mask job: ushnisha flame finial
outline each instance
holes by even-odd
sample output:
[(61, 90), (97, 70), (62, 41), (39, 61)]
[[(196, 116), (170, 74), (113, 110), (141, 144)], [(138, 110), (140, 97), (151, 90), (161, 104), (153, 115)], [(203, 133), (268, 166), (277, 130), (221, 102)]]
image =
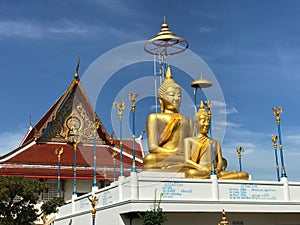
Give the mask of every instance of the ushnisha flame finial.
[(166, 78), (167, 80), (171, 80), (172, 79), (172, 75), (170, 67), (170, 66), (169, 64), (167, 70), (166, 74)]
[(200, 104), (200, 106), (198, 111), (197, 112), (195, 116), (195, 118), (199, 119), (203, 114), (208, 115), (208, 111), (206, 110), (204, 106), (205, 106), (205, 104), (201, 99)]

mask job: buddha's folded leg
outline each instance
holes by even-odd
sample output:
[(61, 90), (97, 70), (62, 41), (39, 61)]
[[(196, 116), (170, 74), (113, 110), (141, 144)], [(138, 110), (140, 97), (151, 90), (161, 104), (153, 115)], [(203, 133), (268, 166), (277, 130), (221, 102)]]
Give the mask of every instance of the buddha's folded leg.
[(185, 177), (188, 178), (192, 178), (205, 179), (209, 179), (210, 177), (210, 173), (194, 169), (190, 169), (186, 171), (185, 172)]
[(223, 171), (218, 174), (218, 179), (223, 180), (248, 180), (249, 178), (249, 174), (246, 172), (230, 171)]
[(183, 157), (178, 155), (168, 154), (149, 154), (145, 156), (143, 160), (145, 169), (146, 168), (156, 168), (169, 167), (175, 165), (183, 165)]

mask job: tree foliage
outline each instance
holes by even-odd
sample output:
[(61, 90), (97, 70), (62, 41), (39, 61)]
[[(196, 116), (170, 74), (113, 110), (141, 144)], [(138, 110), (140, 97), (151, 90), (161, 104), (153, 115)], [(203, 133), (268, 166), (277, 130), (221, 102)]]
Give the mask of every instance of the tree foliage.
[(42, 181), (34, 179), (29, 179), (21, 177), (6, 177), (0, 176), (0, 224), (3, 225), (16, 225), (14, 224), (31, 225), (42, 213), (47, 215), (56, 212), (57, 207), (64, 201), (60, 198), (55, 198), (48, 201), (43, 204), (40, 211), (35, 207), (38, 202), (39, 204), (41, 192), (47, 192), (48, 188), (46, 183)]

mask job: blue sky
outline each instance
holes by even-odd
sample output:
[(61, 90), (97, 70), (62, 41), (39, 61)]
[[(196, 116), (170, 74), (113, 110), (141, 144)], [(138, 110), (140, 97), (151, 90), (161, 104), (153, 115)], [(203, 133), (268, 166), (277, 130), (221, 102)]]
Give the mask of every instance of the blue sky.
[[(274, 152), (270, 136), (276, 133), (276, 125), (272, 110), (274, 106), (282, 106), (282, 133), (285, 162), (288, 178), (293, 181), (300, 181), (297, 164), (300, 159), (298, 148), (300, 141), (299, 101), (300, 65), (300, 2), (296, 0), (282, 1), (189, 1), (183, 4), (167, 1), (99, 1), (95, 0), (79, 1), (1, 1), (0, 3), (0, 69), (1, 77), (0, 92), (1, 104), (0, 151), (1, 155), (16, 148), (29, 126), (29, 114), (34, 125), (41, 118), (68, 86), (72, 80), (79, 53), (81, 57), (80, 72), (81, 77), (97, 58), (112, 49), (127, 43), (150, 39), (159, 31), (164, 15), (172, 31), (189, 41), (191, 51), (201, 57), (213, 72), (221, 87), (226, 103), (227, 127), (222, 146), (224, 155), (229, 161), (229, 169), (238, 170), (237, 156), (234, 146), (243, 146), (245, 150), (243, 157), (243, 168), (251, 174), (253, 179), (276, 180)], [(96, 110), (109, 133), (113, 130), (110, 117), (112, 101), (123, 86), (142, 75), (153, 73), (153, 66), (150, 62), (141, 65), (129, 66), (116, 73), (102, 91), (102, 96), (97, 103)], [(140, 100), (137, 110), (139, 114), (137, 132), (143, 130), (147, 107), (140, 107), (148, 99)], [(177, 76), (181, 71), (173, 69), (174, 80), (181, 84), (190, 82), (189, 78)]]

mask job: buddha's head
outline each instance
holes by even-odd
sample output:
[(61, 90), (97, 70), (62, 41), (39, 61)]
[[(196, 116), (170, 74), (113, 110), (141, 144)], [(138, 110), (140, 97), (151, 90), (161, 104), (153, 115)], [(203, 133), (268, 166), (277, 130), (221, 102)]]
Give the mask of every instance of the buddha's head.
[(175, 82), (172, 78), (171, 72), (170, 69), (170, 65), (167, 70), (166, 77), (165, 81), (162, 83), (158, 90), (158, 96), (161, 108), (161, 112), (167, 112), (165, 111), (171, 112), (175, 112), (173, 113), (179, 112), (180, 107), (181, 103), (181, 87), (177, 84)]
[(210, 128), (210, 124), (209, 117), (208, 113), (204, 107), (204, 104), (202, 100), (200, 103), (200, 107), (197, 113), (194, 118), (194, 119), (196, 126), (198, 134), (207, 135), (208, 132)]

